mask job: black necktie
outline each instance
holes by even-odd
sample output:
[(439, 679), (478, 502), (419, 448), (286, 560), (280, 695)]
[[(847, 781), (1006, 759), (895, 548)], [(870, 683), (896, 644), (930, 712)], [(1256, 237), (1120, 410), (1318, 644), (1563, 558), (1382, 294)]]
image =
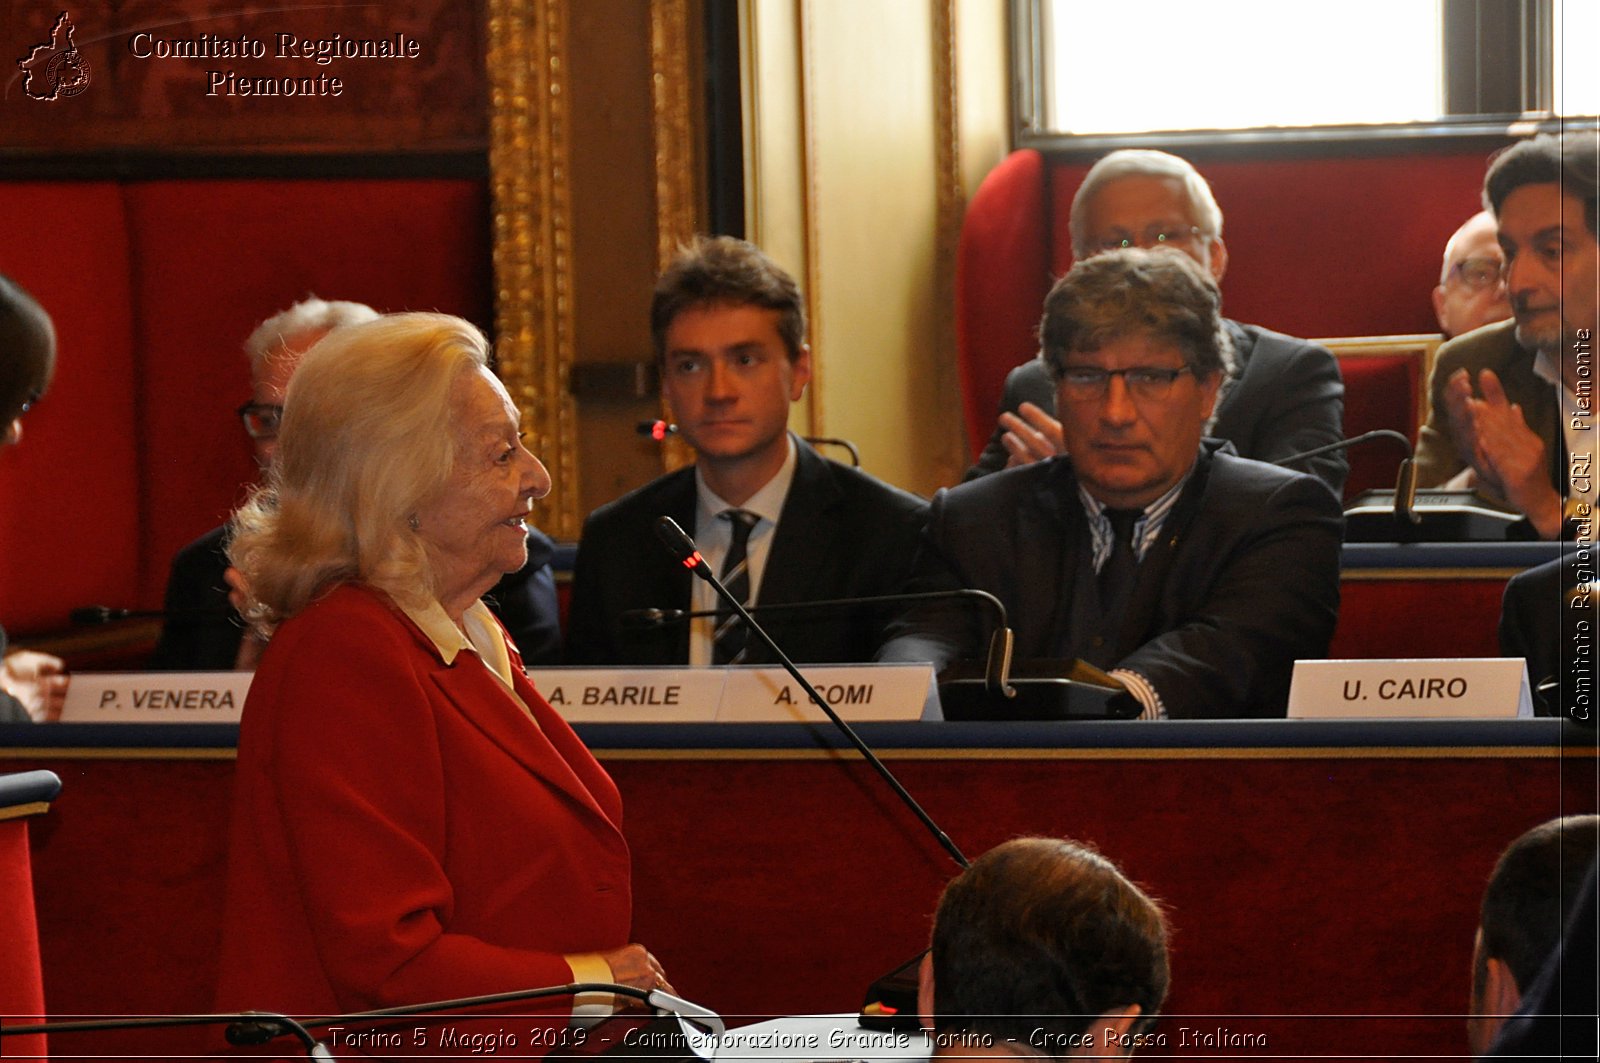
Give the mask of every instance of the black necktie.
[[(731, 596), (742, 604), (748, 605), (750, 596), (750, 581), (747, 552), (750, 533), (760, 519), (755, 513), (730, 508), (719, 514), (719, 518), (728, 520), (731, 525), (732, 539), (718, 577)], [(741, 618), (725, 605), (717, 610), (713, 654), (713, 664), (737, 664), (743, 660), (747, 648), (748, 630)]]
[(1109, 615), (1119, 610), (1123, 600), (1134, 581), (1138, 564), (1132, 541), (1134, 528), (1143, 514), (1142, 510), (1108, 508), (1103, 511), (1112, 529), (1112, 548), (1097, 577), (1101, 609), (1103, 614)]

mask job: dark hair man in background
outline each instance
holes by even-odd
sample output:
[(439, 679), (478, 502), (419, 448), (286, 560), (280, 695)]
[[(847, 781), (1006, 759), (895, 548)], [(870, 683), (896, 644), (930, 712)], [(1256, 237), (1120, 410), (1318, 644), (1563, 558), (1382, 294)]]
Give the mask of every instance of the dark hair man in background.
[[(701, 238), (682, 250), (658, 281), (651, 306), (651, 331), (665, 394), (682, 435), (696, 452), (696, 465), (666, 475), (593, 512), (584, 525), (574, 576), (568, 639), (568, 660), (583, 664), (714, 664), (768, 661), (766, 650), (734, 615), (631, 631), (623, 614), (647, 608), (718, 610), (713, 591), (665, 554), (652, 528), (659, 515), (670, 516), (693, 536), (711, 569), (745, 602), (766, 605), (895, 593), (909, 574), (923, 501), (852, 468), (826, 460), (788, 430), (789, 413), (812, 377), (801, 295), (793, 279), (756, 247), (740, 239)], [(773, 612), (761, 620), (793, 660), (812, 663), (869, 661), (879, 646), (885, 618), (881, 610)]]
[[(0, 426), (4, 426), (0, 446), (17, 444), (23, 436), (22, 418), (45, 393), (53, 377), (56, 355), (55, 330), (48, 314), (28, 292), (4, 275), (0, 275)], [(62, 660), (52, 655), (25, 650), (5, 654), (5, 633), (0, 632), (0, 722), (50, 721), (60, 717), (68, 683)]]
[(1474, 950), (1468, 1036), (1473, 1056), (1484, 1056), (1507, 1018), (1514, 1014), (1539, 973), (1561, 943), (1567, 914), (1578, 903), (1587, 874), (1600, 848), (1600, 815), (1580, 815), (1551, 820), (1527, 831), (1510, 844), (1498, 858), (1484, 895)]
[(1594, 333), (1600, 326), (1600, 246), (1596, 239), (1597, 181), (1600, 177), (1600, 137), (1586, 132), (1537, 136), (1506, 149), (1493, 160), (1486, 176), (1484, 196), (1496, 219), (1513, 319), (1454, 340), (1439, 349), (1430, 384), (1431, 410), (1418, 440), (1417, 469), (1419, 486), (1438, 486), (1470, 467), (1473, 487), (1525, 515), (1534, 535), (1547, 540), (1573, 536), (1573, 522), (1591, 514), (1595, 502)]
[[(1205, 422), (1205, 434), (1232, 441), (1239, 455), (1270, 463), (1343, 438), (1343, 387), (1337, 362), (1326, 348), (1256, 326), (1224, 319), (1223, 371), (1214, 410)], [(1207, 182), (1186, 160), (1157, 150), (1127, 149), (1112, 152), (1094, 165), (1074, 196), (1069, 224), (1076, 263), (1106, 251), (1132, 247), (1177, 249), (1192, 258), (1220, 285), (1229, 259), (1222, 237), (1223, 216)], [(1053, 379), (1042, 355), (1012, 370), (1005, 383), (999, 427), (966, 479), (1059, 454), (1062, 444)], [(1303, 467), (1340, 493), (1349, 467), (1343, 452), (1307, 460)]]
[[(1191, 258), (1171, 251), (1130, 249), (1097, 255), (1080, 262), (1051, 289), (1040, 329), (1045, 359), (1055, 377), (1065, 455), (940, 491), (932, 504), (912, 590), (978, 588), (998, 596), (1012, 620), (1018, 659), (1082, 659), (1121, 680), (1146, 718), (1282, 716), (1294, 660), (1325, 656), (1337, 615), (1342, 518), (1337, 497), (1317, 478), (1234, 456), (1204, 432), (1223, 382), (1225, 335), (1215, 283)], [(939, 667), (977, 654), (984, 641), (973, 618), (946, 608), (923, 607), (897, 624), (881, 657), (897, 661), (931, 660)]]
[(1168, 986), (1167, 930), (1160, 907), (1111, 862), (1089, 848), (1058, 838), (1020, 838), (1004, 843), (981, 856), (946, 887), (935, 916), (930, 953), (924, 958), (920, 974), (919, 1011), (935, 1035), (934, 1057), (1020, 1055), (1126, 1058), (1154, 1023)]

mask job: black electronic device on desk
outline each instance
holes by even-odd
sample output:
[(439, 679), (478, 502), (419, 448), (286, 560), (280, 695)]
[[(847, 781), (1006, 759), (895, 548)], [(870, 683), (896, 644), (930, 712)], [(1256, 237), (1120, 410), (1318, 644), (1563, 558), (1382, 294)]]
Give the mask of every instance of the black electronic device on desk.
[(1423, 489), (1415, 491), (1407, 507), (1394, 490), (1368, 490), (1356, 496), (1345, 508), (1345, 542), (1502, 542), (1516, 536), (1509, 529), (1521, 519), (1521, 514), (1492, 503), (1470, 490)]
[(1017, 721), (1130, 719), (1138, 716), (1142, 708), (1121, 682), (1086, 662), (1040, 659), (1013, 664), (1003, 689), (996, 690), (978, 663), (959, 662), (946, 669), (938, 679), (938, 692), (944, 717), (948, 721)]

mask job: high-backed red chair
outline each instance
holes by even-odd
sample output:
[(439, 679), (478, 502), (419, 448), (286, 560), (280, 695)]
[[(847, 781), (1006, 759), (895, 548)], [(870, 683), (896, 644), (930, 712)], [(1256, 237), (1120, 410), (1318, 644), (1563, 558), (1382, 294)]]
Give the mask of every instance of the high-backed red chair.
[(1036, 150), (1024, 149), (1012, 153), (985, 178), (969, 202), (958, 247), (956, 309), (958, 354), (967, 437), (975, 460), (993, 430), (1007, 372), (1037, 353), (1036, 331), (1044, 299), (1052, 283), (1044, 158)]
[[(27, 818), (45, 812), (60, 790), (61, 780), (49, 770), (0, 775), (0, 943), (0, 1016), (39, 1020), (46, 1015), (27, 826)], [(46, 1046), (44, 1035), (22, 1035), (0, 1042), (0, 1054), (9, 1058), (45, 1056)]]
[[(1346, 435), (1387, 427), (1414, 439), (1421, 420), (1430, 348), (1413, 341), (1404, 351), (1374, 352), (1374, 343), (1432, 340), (1419, 334), (1432, 324), (1428, 298), (1445, 238), (1474, 210), (1483, 168), (1479, 152), (1395, 158), (1213, 162), (1202, 166), (1228, 216), (1231, 265), (1226, 298), (1229, 315), (1299, 335), (1346, 335), (1355, 341), (1330, 341), (1346, 375)], [(1032, 148), (1012, 152), (981, 182), (968, 207), (957, 256), (957, 336), (965, 425), (974, 458), (992, 432), (1006, 373), (1037, 352), (1036, 328), (1052, 279), (1071, 265), (1069, 207), (1089, 164), (1048, 158)], [(1392, 486), (1400, 454), (1379, 443), (1352, 452), (1347, 497), (1369, 488)]]

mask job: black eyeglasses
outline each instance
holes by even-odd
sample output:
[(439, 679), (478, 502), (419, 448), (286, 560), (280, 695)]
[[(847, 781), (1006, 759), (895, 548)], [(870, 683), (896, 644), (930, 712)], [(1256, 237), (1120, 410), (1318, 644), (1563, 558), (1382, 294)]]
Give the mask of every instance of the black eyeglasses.
[(1094, 401), (1102, 398), (1108, 393), (1110, 378), (1120, 376), (1130, 393), (1137, 399), (1158, 400), (1168, 397), (1176, 380), (1185, 373), (1193, 373), (1193, 367), (1187, 365), (1177, 368), (1139, 366), (1115, 370), (1084, 366), (1069, 366), (1063, 369), (1058, 378), (1062, 391), (1070, 401)]
[(241, 405), (236, 411), (249, 437), (254, 440), (263, 440), (275, 438), (279, 430), (284, 409), (282, 405), (256, 403), (252, 401)]

